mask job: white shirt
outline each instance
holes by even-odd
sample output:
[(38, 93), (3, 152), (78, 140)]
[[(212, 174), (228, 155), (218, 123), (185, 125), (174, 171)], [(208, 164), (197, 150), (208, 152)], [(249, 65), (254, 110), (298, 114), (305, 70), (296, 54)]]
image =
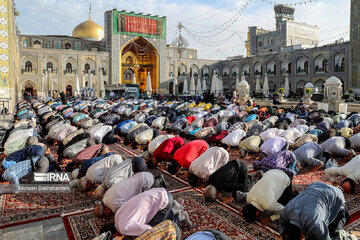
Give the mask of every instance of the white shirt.
[(210, 175), (224, 165), (229, 161), (229, 154), (224, 148), (220, 147), (213, 147), (211, 148), (210, 148), (192, 162), (189, 168), (189, 172), (194, 174), (200, 178), (204, 181), (207, 181)]
[(100, 143), (101, 143), (104, 136), (111, 131), (112, 131), (112, 127), (108, 125), (103, 125), (105, 126), (102, 126), (93, 131), (90, 132), (90, 135), (92, 139), (96, 140)]
[(17, 132), (8, 138), (8, 139), (4, 145), (4, 149), (5, 148), (11, 143), (21, 138), (27, 137), (25, 138), (33, 136), (34, 132), (34, 129), (32, 128), (30, 129), (21, 130)]
[(287, 142), (285, 138), (281, 137), (274, 137), (266, 141), (262, 144), (260, 148), (260, 152), (264, 152), (265, 154), (269, 156), (273, 154), (274, 153), (280, 152), (286, 144)]
[(145, 172), (139, 172), (130, 177), (112, 185), (112, 187), (106, 191), (105, 196), (104, 194), (103, 200), (104, 204), (114, 212), (115, 212), (124, 204), (133, 197), (151, 188), (154, 183), (154, 177), (151, 173)]
[(160, 135), (154, 139), (150, 142), (148, 146), (148, 150), (150, 154), (153, 154), (156, 149), (166, 140), (170, 138), (172, 138), (175, 136), (171, 135)]
[(271, 217), (272, 221), (275, 221), (280, 218), (280, 213), (284, 206), (277, 202), (283, 193), (286, 188), (290, 185), (290, 179), (287, 174), (280, 170), (273, 169), (264, 173), (263, 177), (251, 188), (247, 196), (247, 203), (251, 204), (261, 211), (268, 211), (274, 213)]
[(234, 147), (239, 146), (239, 142), (246, 136), (245, 130), (244, 132), (241, 128), (230, 133), (223, 139), (222, 138), (222, 143), (229, 145)]
[(151, 141), (153, 137), (153, 132), (154, 134), (153, 128), (149, 128), (151, 129), (148, 129), (142, 132), (137, 135), (136, 134), (135, 141), (139, 144), (147, 144), (148, 139), (149, 140)]
[(264, 141), (266, 141), (272, 138), (280, 135), (284, 130), (276, 128), (271, 128), (261, 133), (260, 134), (260, 135)]
[(293, 145), (296, 140), (302, 135), (300, 131), (296, 128), (290, 128), (286, 130), (280, 134), (279, 133), (279, 137), (284, 137), (288, 142), (290, 146)]
[(349, 178), (353, 180), (358, 184), (360, 183), (360, 155), (359, 155), (355, 157), (349, 162), (343, 166), (341, 167), (334, 167), (326, 169), (325, 168), (325, 172), (329, 177), (343, 176), (347, 178)]
[(88, 169), (86, 173), (86, 179), (92, 183), (94, 184), (98, 184), (102, 183), (103, 177), (107, 171), (111, 169), (114, 166), (124, 161), (121, 156), (116, 154), (107, 157), (97, 162), (90, 167)]
[(300, 131), (301, 135), (301, 136), (308, 132), (309, 130), (309, 126), (305, 125), (300, 125), (296, 126), (296, 129)]

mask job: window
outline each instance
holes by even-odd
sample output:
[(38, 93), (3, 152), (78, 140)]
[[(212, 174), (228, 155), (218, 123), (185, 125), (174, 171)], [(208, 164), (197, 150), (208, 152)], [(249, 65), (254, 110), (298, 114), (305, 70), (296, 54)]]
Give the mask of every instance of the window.
[(105, 68), (103, 67), (101, 67), (101, 71), (103, 75), (106, 75)]
[(72, 73), (72, 64), (71, 63), (67, 63), (66, 66), (66, 73)]
[(183, 54), (183, 58), (187, 58), (187, 51), (184, 51)]
[(84, 67), (84, 70), (85, 74), (88, 74), (90, 69), (90, 66), (87, 62)]
[(23, 41), (23, 47), (26, 48), (28, 47), (28, 41), (29, 40), (25, 39)]
[(78, 42), (76, 42), (75, 45), (75, 50), (81, 50), (81, 44)]
[(32, 72), (32, 62), (28, 61), (25, 63), (25, 72)]
[(70, 43), (66, 43), (65, 45), (65, 49), (71, 49), (72, 48)]
[(126, 60), (126, 64), (133, 64), (133, 60), (132, 57), (129, 56)]
[(258, 47), (262, 47), (262, 42), (258, 42)]
[(328, 61), (329, 60), (325, 59), (323, 61), (323, 70), (326, 74), (328, 71)]
[(88, 51), (87, 50), (89, 49), (88, 44), (85, 44), (84, 46), (84, 50)]
[(51, 48), (51, 44), (50, 41), (47, 41), (46, 44), (46, 48), (49, 48), (47, 49)]
[(274, 45), (274, 40), (272, 38), (270, 41), (271, 46), (272, 45)]
[(60, 49), (60, 43), (58, 42), (56, 42), (55, 48), (58, 49)]
[(46, 70), (52, 72), (53, 72), (53, 64), (50, 62), (49, 61), (46, 65)]

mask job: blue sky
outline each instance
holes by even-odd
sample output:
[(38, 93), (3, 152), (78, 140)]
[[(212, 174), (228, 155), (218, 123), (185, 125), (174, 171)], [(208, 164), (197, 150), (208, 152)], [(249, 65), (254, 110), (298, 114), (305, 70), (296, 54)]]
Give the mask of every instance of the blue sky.
[[(190, 43), (189, 47), (198, 49), (198, 58), (221, 59), (234, 55), (245, 54), (243, 41), (237, 36), (232, 37), (229, 41), (224, 41), (237, 31), (242, 39), (246, 39), (247, 26), (258, 26), (270, 30), (275, 28), (273, 5), (265, 3), (261, 0), (256, 1), (248, 6), (242, 15), (235, 15), (247, 0), (229, 0), (223, 1), (205, 0), (92, 0), (92, 19), (101, 25), (104, 25), (104, 11), (111, 9), (125, 10), (163, 16), (167, 16), (167, 40), (169, 44), (176, 36), (176, 30), (175, 26), (179, 20), (183, 22), (184, 26), (191, 31), (203, 32), (211, 30), (215, 33), (220, 32), (213, 29), (227, 22), (230, 18), (237, 19), (230, 28), (213, 37), (206, 33), (196, 34), (192, 36), (184, 32), (184, 36)], [(71, 35), (74, 27), (81, 22), (88, 19), (89, 0), (15, 0), (16, 7), (20, 14), (17, 20), (18, 26), (22, 34), (53, 35)], [(320, 38), (323, 44), (335, 41), (334, 36), (344, 33), (344, 39), (348, 39), (347, 32), (349, 28), (350, 18), (350, 0), (319, 0), (310, 4), (296, 6), (295, 21), (316, 25), (320, 26)], [(278, 3), (293, 3), (299, 1), (293, 0), (279, 0)]]

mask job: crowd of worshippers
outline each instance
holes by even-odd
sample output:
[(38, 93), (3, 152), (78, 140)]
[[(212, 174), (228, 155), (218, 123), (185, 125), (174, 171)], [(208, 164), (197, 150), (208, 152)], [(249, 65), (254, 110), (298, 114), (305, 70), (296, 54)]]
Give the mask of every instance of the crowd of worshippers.
[[(191, 217), (185, 210), (184, 199), (174, 199), (167, 189), (168, 185), (163, 174), (155, 176), (146, 170), (158, 167), (172, 175), (179, 172), (185, 176), (192, 187), (204, 187), (203, 195), (206, 201), (236, 202), (244, 205), (241, 212), (244, 219), (250, 223), (258, 221), (266, 225), (276, 222), (282, 239), (350, 239), (354, 238), (342, 229), (350, 218), (345, 206), (344, 194), (356, 194), (360, 178), (360, 158), (355, 152), (360, 151), (360, 114), (355, 112), (346, 115), (329, 112), (278, 108), (274, 106), (241, 106), (229, 103), (220, 105), (199, 102), (142, 100), (137, 99), (109, 101), (103, 100), (85, 101), (78, 99), (65, 105), (52, 99), (43, 102), (36, 100), (19, 102), (16, 106), (13, 123), (5, 128), (5, 133), (2, 138), (1, 172), (2, 180), (17, 185), (31, 181), (28, 176), (33, 172), (45, 173), (55, 171), (72, 172), (71, 187), (95, 195), (98, 199), (95, 209), (95, 216), (112, 220), (101, 229), (101, 235), (96, 239), (107, 239), (111, 236), (126, 236), (138, 239), (180, 239), (181, 228), (192, 227)], [(331, 185), (316, 181), (300, 193), (293, 189), (292, 180), (299, 172), (324, 170)], [(142, 151), (142, 155), (126, 158), (109, 150), (108, 145), (119, 142)], [(217, 229), (206, 229), (187, 238), (191, 240), (198, 239), (231, 239)], [(252, 164), (255, 174), (251, 174), (244, 160), (249, 154), (255, 156)], [(237, 153), (236, 161), (230, 159), (229, 150)], [(53, 156), (50, 149), (56, 145), (57, 157)], [(335, 158), (341, 158), (345, 165), (339, 166)]]

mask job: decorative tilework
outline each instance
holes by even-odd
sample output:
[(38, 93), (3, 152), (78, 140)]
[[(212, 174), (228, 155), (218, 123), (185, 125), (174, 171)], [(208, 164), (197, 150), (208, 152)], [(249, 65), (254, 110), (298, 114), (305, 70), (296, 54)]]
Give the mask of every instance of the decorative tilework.
[(9, 36), (8, 16), (8, 12), (9, 0), (3, 0), (1, 1), (0, 2), (0, 88), (5, 88), (9, 87), (10, 82), (9, 80), (10, 76), (9, 65)]

